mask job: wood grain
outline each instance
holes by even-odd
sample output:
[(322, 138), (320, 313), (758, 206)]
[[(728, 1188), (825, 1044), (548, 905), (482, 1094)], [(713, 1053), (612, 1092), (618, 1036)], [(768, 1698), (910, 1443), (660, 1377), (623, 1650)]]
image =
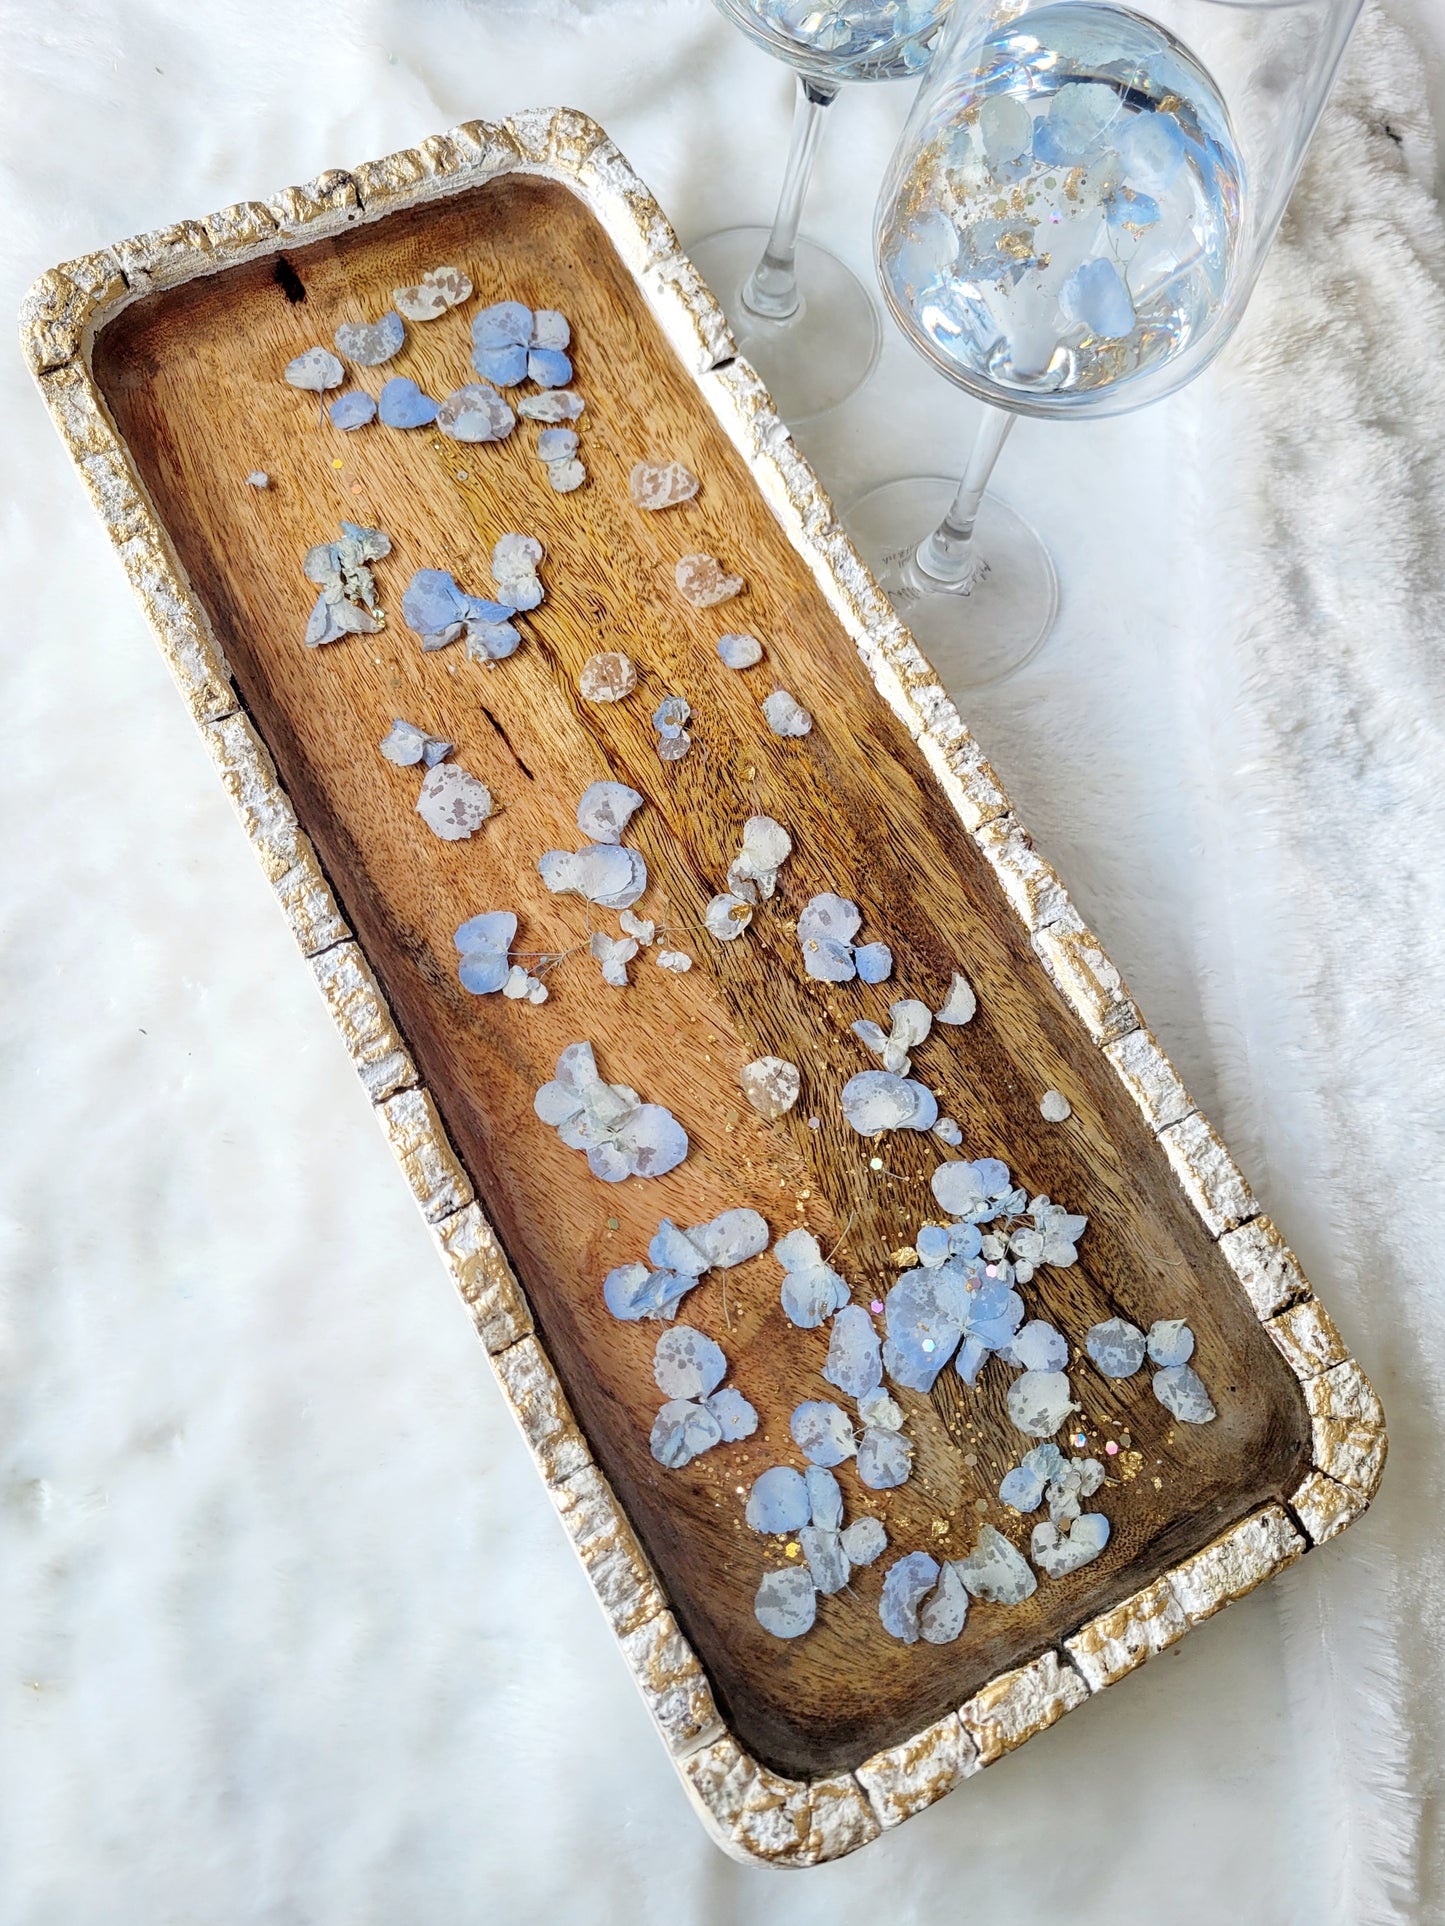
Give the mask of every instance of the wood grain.
[[(929, 775), (595, 221), (561, 185), (513, 177), (289, 253), (305, 301), (266, 260), (138, 301), (97, 337), (95, 375), (232, 664), (241, 697), (263, 736), (531, 1301), (543, 1339), (601, 1465), (621, 1496), (739, 1741), (775, 1770), (806, 1774), (843, 1769), (917, 1730), (1155, 1577), (1261, 1502), (1291, 1492), (1308, 1466), (1308, 1421), (1300, 1391), (1103, 1058), (1049, 982), (993, 877)], [(1075, 1368), (1091, 1449), (1129, 1430), (1138, 1474), (1101, 1495), (1115, 1532), (1103, 1558), (1012, 1611), (977, 1604), (954, 1646), (906, 1648), (883, 1636), (875, 1614), (884, 1564), (903, 1549), (963, 1556), (985, 1517), (1022, 1544), (1028, 1528), (996, 1501), (997, 1482), (1025, 1445), (1003, 1411), (1008, 1372), (994, 1360), (972, 1394), (946, 1375), (933, 1401), (902, 1393), (917, 1451), (914, 1478), (895, 1493), (868, 1493), (843, 1469), (849, 1514), (883, 1517), (891, 1552), (822, 1609), (810, 1636), (782, 1646), (756, 1626), (751, 1597), (779, 1550), (743, 1526), (741, 1490), (770, 1462), (798, 1462), (786, 1421), (800, 1398), (822, 1395), (826, 1334), (794, 1331), (782, 1315), (773, 1258), (704, 1280), (683, 1315), (719, 1339), (763, 1422), (757, 1436), (665, 1473), (649, 1457), (655, 1327), (614, 1323), (600, 1301), (603, 1274), (644, 1251), (661, 1214), (689, 1224), (741, 1203), (816, 1232), (864, 1303), (892, 1282), (889, 1258), (929, 1216), (937, 1143), (902, 1133), (868, 1146), (841, 1122), (837, 1091), (869, 1059), (847, 1026), (907, 993), (937, 1005), (958, 966), (979, 989), (980, 1013), (966, 1030), (936, 1030), (914, 1065), (965, 1128), (965, 1154), (1002, 1156), (1022, 1183), (1090, 1216), (1077, 1268), (1040, 1273), (1025, 1298), (1076, 1340), (1100, 1317), (1188, 1316), (1220, 1417), (1209, 1428), (1174, 1427), (1141, 1374), (1120, 1385)], [(566, 498), (548, 489), (529, 422), (499, 447), (459, 447), (431, 431), (335, 433), (279, 376), (288, 359), (443, 261), (463, 266), (483, 299), (560, 306), (572, 319), (588, 486)], [(629, 832), (652, 877), (638, 912), (662, 919), (698, 966), (676, 979), (639, 957), (625, 992), (606, 988), (585, 953), (556, 970), (543, 1008), (468, 997), (457, 984), (452, 930), (481, 909), (516, 909), (524, 950), (563, 951), (585, 940), (585, 908), (541, 888), (536, 855), (580, 843), (573, 812), (583, 786), (605, 776), (630, 782), (649, 799)], [(591, 1038), (604, 1074), (673, 1109), (692, 1138), (687, 1163), (664, 1179), (605, 1187), (533, 1117), (532, 1097), (566, 1043)], [(470, 592), (488, 593), (491, 543), (510, 528), (541, 537), (548, 594), (513, 659), (485, 670), (452, 649), (426, 656), (400, 619), (401, 592), (417, 566), (446, 566)], [(375, 571), (390, 622), (383, 633), (308, 652), (300, 642), (312, 598), (300, 557), (344, 516), (386, 529), (394, 551)], [(376, 745), (397, 714), (451, 740), (500, 805), (472, 842), (443, 845), (413, 812), (419, 773), (387, 765)], [(804, 977), (792, 923), (808, 895), (826, 888), (854, 897), (899, 961), (891, 984), (824, 986)], [(785, 822), (796, 843), (777, 898), (739, 943), (721, 947), (697, 926), (752, 812)], [(440, 396), (468, 378), (468, 307), (423, 328), (365, 386), (403, 372)], [(703, 479), (696, 501), (655, 516), (632, 507), (626, 475), (641, 455), (677, 456)], [(767, 1125), (740, 1098), (738, 1069), (764, 1052), (794, 1059), (804, 1074), (797, 1110)], [(700, 548), (747, 578), (742, 597), (700, 613), (676, 594), (674, 560)], [(636, 695), (605, 708), (577, 696), (580, 665), (598, 648), (624, 648), (641, 670)], [(696, 748), (682, 763), (661, 764), (648, 718), (669, 691), (692, 702)], [(758, 704), (782, 685), (817, 717), (810, 737), (784, 744), (767, 733)], [(716, 637), (739, 628), (761, 637), (768, 659), (743, 675), (720, 665)], [(1045, 1125), (1037, 1100), (1051, 1086), (1069, 1097), (1072, 1119)]]

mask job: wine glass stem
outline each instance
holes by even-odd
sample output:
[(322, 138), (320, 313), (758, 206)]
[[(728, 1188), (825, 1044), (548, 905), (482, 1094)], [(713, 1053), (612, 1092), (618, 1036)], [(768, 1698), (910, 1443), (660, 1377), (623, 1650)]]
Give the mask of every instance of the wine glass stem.
[(800, 73), (787, 165), (773, 225), (761, 260), (742, 290), (742, 305), (759, 318), (780, 322), (794, 318), (801, 306), (795, 271), (797, 239), (804, 200), (812, 172), (823, 125), (823, 112), (838, 95), (840, 83), (808, 78)]
[(912, 559), (917, 569), (932, 583), (954, 587), (969, 586), (987, 572), (987, 561), (974, 553), (973, 533), (978, 513), (999, 456), (1016, 418), (1007, 411), (986, 406), (960, 486), (942, 522), (919, 545)]

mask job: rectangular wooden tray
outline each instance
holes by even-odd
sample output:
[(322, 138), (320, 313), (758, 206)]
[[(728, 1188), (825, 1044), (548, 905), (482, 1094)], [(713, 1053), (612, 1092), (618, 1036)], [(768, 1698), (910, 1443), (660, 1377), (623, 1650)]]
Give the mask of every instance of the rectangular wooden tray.
[[(599, 127), (561, 109), (461, 127), (409, 151), (68, 262), (36, 283), (21, 318), (30, 363), (343, 1036), (680, 1774), (718, 1840), (738, 1856), (803, 1865), (843, 1854), (920, 1809), (1353, 1520), (1375, 1490), (1386, 1450), (1379, 1403), (1219, 1140), (1192, 1102), (916, 647), (876, 588), (658, 208)], [(741, 1491), (768, 1462), (796, 1459), (786, 1421), (798, 1399), (821, 1395), (826, 1335), (786, 1324), (771, 1256), (699, 1289), (683, 1314), (723, 1341), (735, 1383), (762, 1414), (758, 1435), (665, 1473), (649, 1457), (655, 1324), (617, 1324), (601, 1305), (602, 1275), (644, 1251), (661, 1215), (692, 1224), (737, 1204), (816, 1232), (865, 1302), (897, 1275), (893, 1253), (928, 1215), (937, 1141), (901, 1132), (867, 1145), (842, 1124), (836, 1091), (868, 1059), (848, 1025), (911, 992), (936, 1006), (957, 967), (978, 987), (978, 1017), (924, 1046), (917, 1065), (982, 1154), (1091, 1219), (1076, 1268), (1041, 1271), (1025, 1295), (1078, 1342), (1096, 1318), (1187, 1316), (1220, 1416), (1206, 1428), (1174, 1427), (1141, 1374), (1120, 1384), (1075, 1368), (1090, 1449), (1128, 1429), (1139, 1475), (1105, 1494), (1114, 1536), (1101, 1558), (1010, 1611), (977, 1603), (955, 1644), (905, 1646), (882, 1635), (876, 1615), (883, 1565), (903, 1549), (963, 1556), (982, 1517), (1022, 1537), (996, 1486), (1020, 1450), (996, 1364), (969, 1394), (946, 1372), (932, 1398), (905, 1395), (916, 1470), (899, 1490), (867, 1494), (843, 1468), (849, 1508), (885, 1517), (891, 1550), (789, 1645), (756, 1625), (752, 1593), (776, 1549), (741, 1526)], [(522, 431), (498, 447), (464, 447), (430, 431), (336, 434), (278, 376), (290, 358), (442, 261), (463, 267), (479, 295), (562, 307), (573, 323), (587, 487), (553, 495)], [(654, 880), (640, 911), (680, 924), (699, 966), (676, 978), (638, 959), (627, 991), (606, 990), (586, 957), (557, 972), (543, 1008), (467, 996), (456, 981), (453, 928), (482, 909), (516, 908), (526, 949), (561, 949), (583, 932), (582, 904), (548, 896), (534, 870), (541, 849), (577, 846), (576, 796), (602, 776), (629, 781), (649, 798), (630, 832)], [(690, 1157), (666, 1178), (604, 1187), (535, 1119), (531, 1100), (565, 1044), (586, 1037), (606, 1074), (671, 1107), (690, 1132)], [(491, 542), (508, 528), (542, 537), (548, 595), (516, 656), (492, 670), (418, 648), (398, 609), (413, 568), (442, 565), (482, 593)], [(312, 590), (299, 559), (345, 517), (386, 529), (395, 546), (376, 571), (389, 626), (320, 651), (300, 646)], [(414, 813), (417, 772), (383, 764), (376, 743), (398, 714), (448, 737), (501, 806), (473, 841), (442, 844)], [(851, 894), (900, 960), (889, 984), (826, 986), (804, 978), (792, 923), (809, 894)], [(727, 949), (696, 928), (752, 813), (783, 820), (796, 843), (775, 904)], [(443, 394), (466, 378), (468, 308), (411, 334), (394, 371)], [(694, 503), (646, 516), (628, 500), (631, 463), (653, 453), (682, 458), (704, 483)], [(740, 1098), (739, 1067), (766, 1052), (803, 1066), (802, 1101), (770, 1125)], [(677, 596), (672, 566), (685, 550), (707, 550), (747, 577), (740, 599), (701, 613)], [(599, 647), (625, 648), (642, 670), (637, 695), (607, 708), (578, 699), (580, 665)], [(648, 719), (665, 691), (692, 702), (696, 749), (664, 767)], [(759, 696), (786, 686), (817, 718), (811, 736), (783, 743), (761, 726)], [(767, 664), (746, 676), (721, 667), (715, 638), (736, 627), (765, 638)], [(1073, 1105), (1067, 1124), (1044, 1124), (1038, 1097), (1052, 1086)]]

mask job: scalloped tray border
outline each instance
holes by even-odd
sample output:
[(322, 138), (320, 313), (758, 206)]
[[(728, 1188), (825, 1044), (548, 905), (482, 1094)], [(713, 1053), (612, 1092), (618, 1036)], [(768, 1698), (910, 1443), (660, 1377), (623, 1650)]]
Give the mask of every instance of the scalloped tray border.
[[(1292, 1255), (1143, 1021), (1121, 977), (1014, 815), (1001, 786), (932, 669), (877, 587), (658, 205), (601, 128), (580, 111), (529, 109), (500, 124), (473, 121), (373, 162), (95, 251), (41, 275), (21, 305), (21, 345), (59, 431), (102, 519), (478, 1331), (508, 1402), (685, 1787), (716, 1841), (735, 1858), (802, 1867), (841, 1857), (926, 1807), (1353, 1522), (1374, 1497), (1387, 1453), (1381, 1404)], [(241, 707), (223, 653), (98, 391), (89, 364), (95, 329), (139, 297), (510, 173), (537, 175), (567, 187), (595, 214), (858, 650), (880, 694), (912, 734), (964, 826), (994, 870), (1043, 965), (1162, 1143), (1178, 1180), (1300, 1384), (1312, 1421), (1314, 1467), (1285, 1505), (1265, 1504), (1206, 1547), (1026, 1665), (1003, 1674), (955, 1712), (848, 1773), (797, 1781), (767, 1770), (728, 1736), (705, 1677), (613, 1492), (595, 1464), (533, 1325), (524, 1292), (500, 1249), (257, 733)]]

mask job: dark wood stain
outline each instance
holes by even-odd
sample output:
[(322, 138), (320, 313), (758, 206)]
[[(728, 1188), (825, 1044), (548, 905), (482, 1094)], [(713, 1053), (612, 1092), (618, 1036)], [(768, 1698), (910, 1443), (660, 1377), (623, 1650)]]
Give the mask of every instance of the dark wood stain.
[[(307, 303), (276, 300), (277, 263), (246, 265), (136, 303), (102, 331), (94, 356), (99, 382), (234, 668), (235, 677), (533, 1304), (540, 1331), (595, 1453), (635, 1524), (740, 1741), (780, 1771), (839, 1770), (920, 1728), (1296, 1483), (1309, 1456), (1303, 1399), (1127, 1097), (1041, 970), (1013, 913), (660, 331), (607, 239), (562, 186), (513, 177), (292, 252)], [(963, 1556), (984, 1515), (1020, 1543), (1028, 1527), (997, 1503), (997, 1484), (1026, 1443), (1005, 1418), (1006, 1369), (990, 1362), (974, 1394), (949, 1381), (933, 1401), (903, 1394), (917, 1451), (910, 1483), (875, 1495), (841, 1472), (850, 1514), (882, 1517), (892, 1545), (795, 1645), (772, 1641), (751, 1616), (757, 1579), (781, 1554), (743, 1527), (740, 1490), (771, 1461), (796, 1461), (787, 1418), (798, 1399), (822, 1395), (826, 1334), (796, 1332), (783, 1319), (772, 1257), (703, 1281), (683, 1315), (722, 1341), (735, 1383), (761, 1411), (758, 1435), (667, 1474), (649, 1456), (655, 1327), (615, 1324), (600, 1301), (604, 1272), (642, 1254), (661, 1214), (689, 1224), (740, 1203), (762, 1209), (774, 1231), (810, 1226), (865, 1302), (887, 1289), (890, 1257), (929, 1215), (937, 1144), (903, 1134), (866, 1146), (842, 1123), (836, 1092), (868, 1059), (847, 1028), (906, 992), (938, 1005), (957, 966), (978, 986), (979, 1016), (916, 1052), (916, 1068), (964, 1125), (966, 1154), (1002, 1156), (1022, 1182), (1090, 1215), (1077, 1268), (1041, 1273), (1026, 1298), (1076, 1340), (1098, 1318), (1188, 1316), (1221, 1416), (1208, 1428), (1174, 1427), (1142, 1374), (1114, 1385), (1080, 1362), (1073, 1375), (1092, 1446), (1126, 1426), (1143, 1461), (1138, 1476), (1102, 1494), (1115, 1531), (1104, 1557), (1012, 1611), (977, 1604), (954, 1646), (905, 1648), (883, 1636), (875, 1613), (885, 1563), (903, 1549)], [(285, 362), (345, 320), (375, 317), (393, 288), (446, 261), (462, 266), (487, 298), (560, 306), (572, 318), (588, 486), (566, 499), (547, 488), (530, 422), (499, 447), (461, 447), (430, 431), (335, 433), (279, 378)], [(677, 979), (639, 958), (628, 991), (606, 989), (586, 955), (558, 969), (542, 1009), (468, 997), (456, 982), (452, 929), (482, 909), (514, 907), (524, 950), (561, 951), (586, 939), (583, 905), (545, 893), (533, 867), (541, 850), (579, 845), (574, 805), (585, 784), (605, 776), (632, 783), (649, 799), (627, 838), (644, 852), (653, 884), (638, 910), (665, 920), (698, 967)], [(604, 1187), (534, 1117), (530, 1101), (564, 1044), (590, 1037), (604, 1073), (673, 1108), (693, 1141), (686, 1165), (662, 1180)], [(543, 538), (548, 594), (512, 660), (486, 671), (452, 650), (425, 656), (400, 619), (401, 592), (417, 566), (442, 566), (483, 594), (492, 541), (511, 528)], [(300, 640), (312, 598), (300, 558), (344, 516), (387, 529), (394, 551), (375, 571), (389, 620), (384, 633), (307, 652)], [(456, 761), (488, 782), (500, 806), (472, 842), (443, 845), (413, 812), (419, 773), (391, 768), (375, 746), (398, 714), (457, 743)], [(791, 922), (811, 893), (851, 894), (900, 959), (894, 984), (825, 986), (803, 976)], [(785, 822), (797, 845), (775, 903), (726, 949), (697, 927), (752, 812)], [(357, 376), (369, 389), (400, 372), (441, 396), (469, 377), (467, 308), (410, 333), (395, 363)], [(649, 453), (681, 457), (704, 481), (694, 503), (648, 517), (628, 500), (630, 464)], [(794, 1113), (769, 1126), (740, 1099), (738, 1069), (763, 1052), (798, 1061), (804, 1090)], [(741, 598), (700, 614), (675, 593), (674, 559), (701, 548), (748, 579)], [(603, 646), (627, 650), (641, 670), (633, 698), (597, 708), (576, 693), (582, 661)], [(668, 691), (692, 702), (696, 748), (681, 764), (661, 765), (649, 716)], [(818, 720), (805, 741), (775, 741), (757, 707), (774, 686), (788, 687)], [(738, 628), (765, 640), (766, 664), (740, 675), (719, 664), (716, 638)], [(1036, 1106), (1050, 1085), (1069, 1097), (1072, 1120), (1046, 1126)], [(273, 476), (266, 492), (243, 485), (255, 466)]]

